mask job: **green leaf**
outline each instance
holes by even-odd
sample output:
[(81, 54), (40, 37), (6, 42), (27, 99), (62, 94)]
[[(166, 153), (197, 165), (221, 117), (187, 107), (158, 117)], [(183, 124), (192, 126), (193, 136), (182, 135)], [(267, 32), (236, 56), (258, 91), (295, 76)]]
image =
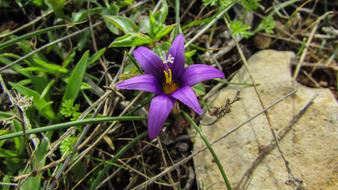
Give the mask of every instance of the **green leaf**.
[(49, 81), (43, 88), (41, 92), (40, 98), (45, 98), (46, 96), (49, 100), (49, 93), (54, 84), (55, 84), (56, 80), (54, 79), (53, 79)]
[(86, 46), (87, 48), (87, 44), (89, 43), (90, 38), (91, 39), (90, 35), (91, 37), (91, 32), (88, 30), (84, 32), (80, 35), (80, 38), (76, 46), (76, 48), (79, 52), (83, 52), (82, 51)]
[(35, 63), (45, 69), (45, 71), (51, 74), (55, 74), (56, 75), (62, 73), (67, 73), (68, 70), (65, 68), (61, 66), (51, 63), (48, 63), (50, 62), (44, 60), (37, 56), (33, 56), (34, 63)]
[(72, 117), (72, 120), (77, 120), (80, 115), (81, 114), (77, 111), (79, 111), (80, 106), (79, 104), (75, 104), (74, 106), (74, 102), (71, 100), (67, 100), (62, 103), (60, 112), (63, 116), (68, 117)]
[[(16, 64), (11, 67), (11, 69), (12, 69), (22, 75), (29, 78), (30, 76), (31, 78), (31, 74), (27, 72), (21, 70), (24, 68), (18, 64)], [(12, 57), (12, 55), (7, 53), (2, 53), (4, 54), (0, 54), (0, 64), (2, 64), (6, 65), (11, 63), (12, 61), (6, 57)], [(17, 55), (12, 54), (15, 56)]]
[(259, 5), (260, 0), (240, 0), (239, 2), (245, 9), (249, 11), (253, 11), (257, 9), (258, 8), (260, 4)]
[(8, 150), (0, 148), (0, 158), (16, 157), (17, 157), (17, 153), (16, 152), (12, 150)]
[(88, 65), (90, 65), (94, 63), (99, 59), (100, 59), (101, 56), (105, 53), (106, 49), (107, 48), (103, 48), (99, 50), (95, 53), (95, 54), (90, 57), (88, 61)]
[(69, 81), (66, 87), (64, 95), (62, 101), (62, 103), (67, 100), (70, 100), (75, 101), (75, 100), (77, 97), (80, 90), (81, 85), (85, 74), (88, 63), (89, 51), (86, 51), (83, 55), (79, 61), (76, 65), (72, 72), (70, 78), (69, 76)]
[[(10, 175), (4, 175), (2, 179), (2, 182), (0, 182), (4, 184), (5, 183), (11, 183), (12, 182), (11, 179), (12, 181), (12, 176)], [(9, 184), (8, 186), (4, 185), (2, 187), (3, 189), (1, 190), (9, 190), (10, 188)]]
[(139, 31), (139, 27), (130, 19), (126, 17), (120, 16), (110, 16), (107, 15), (103, 16), (106, 23), (111, 24), (112, 24), (116, 27), (121, 30), (126, 34), (131, 33), (135, 33)]
[(123, 72), (120, 76), (119, 78), (122, 80), (125, 80), (136, 76), (140, 74), (139, 73), (138, 68), (134, 65), (136, 64), (127, 64), (124, 68)]
[(201, 96), (205, 94), (205, 86), (201, 83), (199, 83), (195, 85), (194, 84), (193, 88), (197, 96)]
[(269, 33), (269, 34), (273, 33), (273, 29), (275, 28), (276, 24), (276, 23), (273, 18), (272, 16), (266, 16), (268, 17), (264, 17), (260, 24), (258, 26), (255, 30), (255, 32), (259, 32), (263, 30), (267, 33)]
[(64, 4), (64, 0), (45, 0), (45, 2), (48, 6), (49, 7), (54, 11), (57, 17), (64, 17), (63, 10)]
[(162, 24), (164, 24), (168, 14), (168, 5), (166, 0), (161, 0), (161, 3), (162, 1), (161, 7), (158, 14), (158, 21)]
[(158, 30), (158, 26), (159, 27), (161, 26), (157, 25), (156, 19), (154, 15), (152, 15), (154, 14), (150, 12), (149, 17), (149, 23), (150, 29), (149, 34), (151, 37), (155, 37)]
[(14, 114), (10, 112), (6, 112), (0, 111), (0, 121), (6, 120), (12, 117), (13, 117)]
[(150, 33), (150, 23), (149, 16), (145, 16), (139, 21), (140, 31), (140, 32), (148, 34)]
[(25, 67), (27, 68), (23, 68), (18, 71), (23, 72), (36, 72), (47, 73), (49, 72), (45, 69), (40, 67)]
[(73, 145), (76, 143), (77, 139), (78, 138), (70, 136), (66, 138), (61, 142), (59, 149), (62, 154), (64, 157), (66, 153), (67, 155), (71, 153), (69, 152), (73, 149)]
[(219, 0), (202, 0), (204, 6), (214, 6), (218, 5)]
[(76, 23), (79, 22), (83, 21), (87, 19), (88, 19), (88, 11), (83, 9), (78, 12), (73, 12), (72, 15), (72, 21)]
[(174, 25), (169, 25), (164, 27), (158, 32), (156, 34), (156, 39), (159, 40), (164, 36), (171, 32), (172, 30), (176, 25), (177, 24), (172, 24)]
[(24, 95), (25, 96), (34, 98), (33, 99), (33, 103), (34, 105), (41, 115), (50, 120), (54, 120), (55, 119), (55, 115), (53, 111), (50, 103), (45, 100), (40, 98), (40, 94), (37, 92), (31, 89), (15, 83), (10, 82), (10, 85), (16, 90), (20, 93)]
[(34, 76), (31, 78), (32, 86), (33, 84), (32, 89), (34, 90), (40, 94), (41, 94), (43, 90), (47, 84), (49, 80), (47, 76), (43, 74), (35, 76)]
[[(36, 171), (45, 165), (46, 156), (45, 156), (48, 150), (48, 140), (45, 138), (44, 137), (35, 152), (34, 150), (34, 155), (32, 155), (32, 161), (34, 168), (35, 172)], [(25, 190), (36, 189), (40, 189), (41, 180), (42, 178), (42, 174), (40, 173), (35, 176), (31, 176), (26, 179), (20, 188), (21, 189)]]
[(235, 20), (230, 23), (230, 27), (231, 31), (234, 36), (241, 36), (245, 38), (249, 38), (252, 34), (251, 30), (250, 32), (251, 26), (246, 24), (241, 21), (237, 20)]
[(183, 30), (186, 30), (192, 27), (201, 25), (206, 24), (213, 20), (213, 17), (206, 17), (208, 18), (200, 19), (192, 20), (192, 21), (182, 27)]
[(24, 79), (22, 80), (17, 82), (17, 84), (19, 84), (23, 86), (26, 86), (32, 84), (32, 79)]
[(72, 21), (76, 23), (84, 21), (88, 19), (88, 14), (91, 15), (100, 13), (102, 9), (101, 7), (94, 7), (96, 8), (92, 8), (88, 10), (81, 9), (79, 12), (73, 12), (72, 15)]
[[(154, 12), (150, 12), (149, 17), (149, 27), (150, 25), (149, 35), (153, 38), (160, 39), (166, 31), (170, 29), (170, 25), (169, 28), (165, 28), (165, 21), (168, 14), (168, 6), (166, 0), (161, 0), (162, 3), (160, 4), (162, 5), (159, 11)], [(160, 31), (162, 34), (157, 35)]]
[(193, 50), (185, 52), (185, 58), (190, 58), (198, 51), (196, 50)]
[[(116, 5), (116, 2), (112, 4), (110, 4), (107, 2), (106, 1), (107, 5), (105, 5), (109, 8), (103, 8), (101, 12), (102, 17), (106, 16), (117, 15), (119, 11), (120, 7)], [(115, 27), (112, 23), (108, 22), (105, 18), (104, 20), (105, 24), (108, 29), (114, 34), (119, 35), (120, 33), (119, 34), (119, 29)]]
[(33, 0), (32, 3), (37, 6), (40, 7), (43, 5), (43, 0)]
[[(0, 136), (5, 135), (10, 132), (8, 131), (10, 130), (1, 129), (0, 130)], [(6, 140), (0, 140), (0, 148), (2, 148), (2, 147), (6, 142)]]
[[(26, 147), (25, 141), (23, 137), (18, 137), (20, 138), (16, 138), (12, 139), (14, 140), (15, 147), (18, 154), (19, 155), (23, 154), (25, 150), (25, 145)], [(14, 131), (17, 132), (22, 131), (22, 127), (21, 123), (17, 120), (13, 120), (12, 123)]]
[(66, 68), (72, 61), (73, 63), (73, 60), (76, 54), (76, 51), (72, 50), (74, 51), (72, 51), (67, 55), (62, 64), (62, 67)]
[(109, 46), (110, 47), (129, 47), (142, 45), (149, 44), (152, 42), (152, 39), (148, 36), (144, 34), (140, 33), (129, 33), (125, 35), (120, 37), (116, 38), (116, 40), (112, 42)]
[[(85, 90), (92, 89), (90, 85), (88, 83), (84, 82), (82, 82), (80, 89), (80, 91)], [(64, 81), (67, 85), (69, 82), (69, 78), (65, 78)]]

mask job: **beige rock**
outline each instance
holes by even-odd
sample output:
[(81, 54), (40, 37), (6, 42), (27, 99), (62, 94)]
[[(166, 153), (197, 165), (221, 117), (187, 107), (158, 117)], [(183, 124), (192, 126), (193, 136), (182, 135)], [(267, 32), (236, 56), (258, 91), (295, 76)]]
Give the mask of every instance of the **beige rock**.
[[(268, 111), (272, 126), (278, 135), (285, 130), (291, 120), (311, 98), (318, 94), (313, 103), (306, 111), (298, 121), (286, 134), (280, 141), (280, 147), (289, 163), (293, 175), (303, 182), (304, 188), (317, 190), (338, 189), (338, 107), (335, 98), (328, 89), (315, 89), (296, 84), (297, 91), (295, 95), (284, 100)], [(262, 151), (274, 141), (265, 115), (262, 114), (213, 146), (223, 166), (234, 189), (268, 190), (283, 189), (295, 189), (294, 185), (285, 183), (290, 179), (283, 160), (277, 148), (273, 149), (270, 153), (261, 155)], [(249, 59), (249, 69), (253, 77), (258, 84), (257, 88), (265, 106), (270, 106), (275, 100), (284, 96), (293, 90), (292, 79), (289, 66), (294, 55), (292, 52), (282, 52), (270, 50), (265, 50), (257, 53)], [(230, 112), (211, 125), (202, 125), (203, 131), (210, 141), (217, 139), (239, 124), (261, 111), (262, 109), (253, 87), (243, 87), (243, 85), (231, 85), (222, 90), (212, 98), (214, 107), (224, 105), (227, 98), (232, 99), (240, 88), (240, 100), (233, 104)], [(198, 183), (206, 189), (226, 189), (219, 171), (209, 152), (205, 150), (194, 158), (195, 169)], [(238, 83), (252, 83), (244, 67), (236, 75), (231, 82)], [(197, 151), (205, 144), (197, 135), (194, 146)], [(201, 123), (210, 123), (214, 118), (206, 113)], [(259, 155), (263, 157), (260, 162), (256, 163)]]

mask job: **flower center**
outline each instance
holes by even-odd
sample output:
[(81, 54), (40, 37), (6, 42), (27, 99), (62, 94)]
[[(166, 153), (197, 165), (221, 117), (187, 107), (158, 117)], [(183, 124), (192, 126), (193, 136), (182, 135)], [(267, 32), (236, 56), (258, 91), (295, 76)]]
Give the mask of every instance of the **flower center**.
[(164, 69), (164, 77), (165, 75), (164, 80), (165, 78), (163, 85), (163, 92), (167, 94), (171, 94), (173, 92), (178, 88), (178, 84), (177, 83), (173, 81), (172, 72), (173, 71), (169, 68), (168, 67), (165, 71)]
[(173, 81), (172, 71), (169, 67), (168, 64), (172, 64), (174, 61), (174, 57), (170, 54), (167, 55), (169, 56), (165, 56), (165, 54), (163, 51), (163, 63), (165, 67), (164, 74), (164, 79), (163, 86), (162, 88), (164, 93), (169, 94), (170, 94), (176, 90), (179, 87), (177, 83)]

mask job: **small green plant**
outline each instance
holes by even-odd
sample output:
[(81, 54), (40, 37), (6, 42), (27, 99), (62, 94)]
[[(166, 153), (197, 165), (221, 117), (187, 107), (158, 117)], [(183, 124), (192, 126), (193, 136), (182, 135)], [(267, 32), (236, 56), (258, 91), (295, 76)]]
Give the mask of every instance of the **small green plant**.
[(75, 104), (74, 106), (74, 101), (69, 99), (70, 100), (65, 100), (62, 104), (60, 112), (64, 117), (71, 118), (71, 120), (77, 120), (79, 117), (81, 113), (79, 111), (80, 106), (79, 104)]
[(236, 36), (241, 36), (245, 38), (247, 38), (251, 37), (253, 33), (250, 31), (251, 27), (251, 26), (246, 24), (239, 20), (235, 20), (230, 23), (230, 29), (233, 35)]
[(265, 17), (264, 17), (260, 24), (258, 26), (255, 30), (255, 32), (263, 31), (270, 34), (273, 33), (274, 27), (275, 29), (276, 24), (272, 16), (267, 16)]
[(61, 153), (62, 153), (63, 157), (64, 156), (70, 153), (77, 140), (77, 138), (73, 136), (68, 136), (70, 137), (66, 137), (61, 143), (59, 148)]
[(242, 5), (245, 9), (249, 11), (253, 11), (259, 8), (260, 3), (258, 3), (262, 0), (237, 0), (238, 3)]

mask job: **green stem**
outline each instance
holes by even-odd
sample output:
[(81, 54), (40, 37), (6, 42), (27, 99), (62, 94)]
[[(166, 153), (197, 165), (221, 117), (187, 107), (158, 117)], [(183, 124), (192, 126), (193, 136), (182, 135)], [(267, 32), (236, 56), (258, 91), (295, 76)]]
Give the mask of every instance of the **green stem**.
[(222, 165), (220, 161), (217, 156), (217, 155), (208, 140), (204, 134), (201, 130), (200, 128), (186, 112), (183, 112), (183, 115), (191, 124), (200, 136), (206, 145), (208, 149), (216, 163), (220, 171), (226, 186), (228, 190), (232, 190), (231, 186), (226, 174)]
[(175, 0), (175, 16), (176, 28), (176, 32), (178, 33), (182, 33), (182, 31), (180, 25), (180, 0)]
[[(142, 120), (146, 119), (142, 116), (122, 116), (118, 117), (106, 117), (92, 118), (75, 121), (68, 122), (51, 125), (43, 127), (36, 128), (27, 130), (25, 132), (26, 135), (38, 133), (55, 130), (67, 128), (74, 126), (78, 126), (88, 124), (92, 124), (105, 122), (120, 121), (138, 120)], [(16, 137), (23, 136), (24, 134), (21, 130), (20, 132), (10, 133), (11, 134), (2, 135), (0, 136), (0, 140), (3, 140)]]

